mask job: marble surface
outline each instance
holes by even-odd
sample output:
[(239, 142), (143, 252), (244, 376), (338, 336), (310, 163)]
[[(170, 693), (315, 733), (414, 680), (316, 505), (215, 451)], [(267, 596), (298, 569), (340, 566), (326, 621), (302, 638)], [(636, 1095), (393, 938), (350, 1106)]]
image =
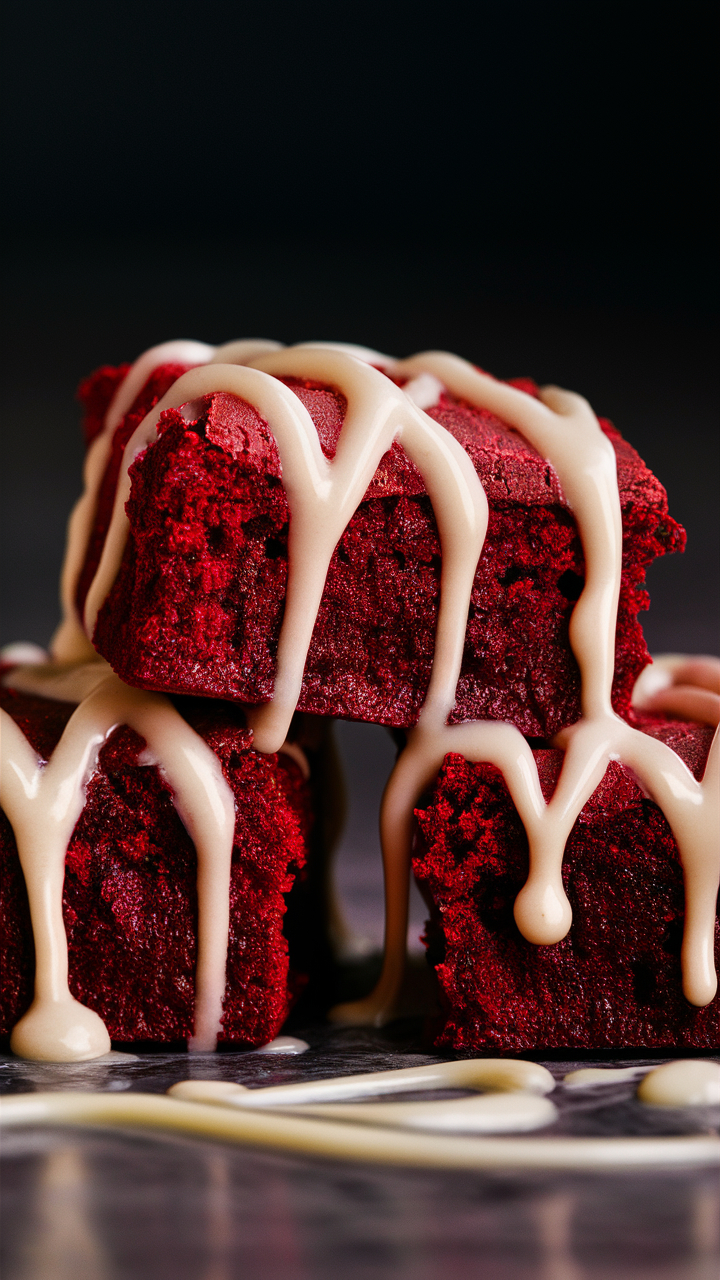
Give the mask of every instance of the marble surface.
[[(606, 1277), (663, 1280), (716, 1280), (720, 1263), (720, 1182), (716, 1170), (634, 1172), (590, 1175), (444, 1172), (387, 1168), (278, 1155), (185, 1138), (136, 1132), (31, 1129), (9, 1132), (3, 1143), (3, 1274), (6, 1280), (139, 1280), (147, 1276), (217, 1280), (319, 1280), (339, 1276), (353, 1280), (434, 1280), (452, 1270), (458, 1278), (573, 1280), (602, 1280)], [(421, 1040), (421, 1022), (408, 1019), (383, 1032), (311, 1027), (299, 1031), (312, 1047), (301, 1058), (232, 1053), (210, 1055), (158, 1054), (68, 1066), (23, 1063), (9, 1057), (0, 1060), (1, 1091), (77, 1089), (165, 1091), (176, 1080), (192, 1077), (236, 1080), (249, 1086), (410, 1065), (434, 1060)], [(635, 1099), (632, 1080), (597, 1089), (557, 1089), (553, 1095), (560, 1117), (549, 1132), (579, 1134), (699, 1132), (718, 1124), (719, 1117), (706, 1111), (661, 1111), (642, 1107)], [(543, 1060), (558, 1080), (583, 1061)], [(650, 1065), (660, 1059), (624, 1057), (613, 1063)]]

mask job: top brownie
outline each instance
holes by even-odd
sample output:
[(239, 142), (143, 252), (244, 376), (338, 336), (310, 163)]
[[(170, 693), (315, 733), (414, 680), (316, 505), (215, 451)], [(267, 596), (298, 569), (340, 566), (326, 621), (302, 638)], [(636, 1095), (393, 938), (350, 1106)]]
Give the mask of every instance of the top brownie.
[[(98, 616), (93, 643), (125, 682), (144, 688), (258, 704), (271, 699), (287, 576), (288, 510), (272, 428), (246, 402), (220, 392), (195, 405), (191, 422), (176, 409), (161, 417), (158, 439), (131, 466), (130, 533), (120, 572)], [(472, 460), (487, 495), (490, 509), (488, 532), (475, 576), (453, 720), (488, 719), (509, 721), (528, 736), (546, 740), (580, 716), (580, 679), (568, 638), (569, 619), (584, 582), (584, 559), (576, 525), (554, 470), (519, 433), (488, 413), (445, 394), (427, 412), (460, 442)], [(384, 458), (333, 554), (305, 668), (298, 710), (407, 728), (414, 724), (424, 700), (432, 664), (440, 589), (441, 554), (434, 513), (419, 472), (397, 443)], [(623, 566), (618, 615), (613, 704), (619, 715), (629, 717), (632, 686), (649, 657), (636, 615), (647, 606), (644, 572), (655, 556), (683, 548), (684, 532), (668, 515), (665, 490), (609, 422), (600, 421), (616, 452), (623, 525)], [(118, 429), (78, 591), (80, 610), (100, 554), (124, 443), (178, 373), (158, 369)], [(325, 456), (333, 457), (347, 404), (340, 393), (314, 382), (283, 379), (311, 413)], [(83, 389), (86, 403), (96, 417), (117, 381), (106, 369)], [(534, 395), (534, 383), (514, 383)]]

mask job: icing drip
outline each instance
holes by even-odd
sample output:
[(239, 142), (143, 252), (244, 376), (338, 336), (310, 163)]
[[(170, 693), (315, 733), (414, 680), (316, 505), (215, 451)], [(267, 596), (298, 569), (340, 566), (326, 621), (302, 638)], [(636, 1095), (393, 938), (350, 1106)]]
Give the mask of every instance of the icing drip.
[(84, 491), (69, 518), (66, 551), (60, 582), (63, 620), (52, 640), (52, 655), (60, 663), (93, 659), (94, 651), (83, 629), (75, 604), (75, 594), (97, 507), (98, 494), (109, 459), (115, 431), (154, 371), (164, 364), (176, 364), (191, 367), (206, 364), (219, 357), (228, 363), (244, 363), (260, 353), (276, 349), (279, 344), (269, 340), (254, 339), (234, 342), (217, 349), (207, 344), (189, 340), (178, 340), (161, 344), (146, 351), (132, 366), (116, 392), (108, 408), (103, 429), (88, 449), (83, 473)]
[[(129, 688), (107, 671), (104, 662), (76, 668), (76, 692), (83, 699), (73, 714), (48, 764), (44, 765), (10, 716), (0, 712), (1, 752), (0, 802), (12, 821), (29, 899), (36, 954), (35, 994), (32, 1005), (13, 1030), (10, 1047), (23, 1057), (62, 1062), (97, 1057), (109, 1051), (110, 1040), (100, 1017), (73, 999), (68, 988), (68, 955), (62, 908), (65, 855), (75, 826), (85, 802), (85, 786), (94, 769), (100, 748), (115, 727), (127, 723), (147, 741), (142, 763), (157, 764), (172, 789), (175, 806), (196, 847), (198, 863), (198, 950), (193, 1048), (207, 1051), (215, 1046), (221, 1018), (229, 921), (229, 878), (234, 829), (234, 798), (213, 752), (185, 722), (166, 697)], [(63, 698), (70, 692), (67, 673), (63, 673)]]
[(51, 646), (52, 655), (57, 661), (66, 662), (91, 660), (96, 655), (83, 629), (75, 604), (75, 594), (96, 512), (98, 493), (111, 451), (113, 434), (154, 370), (165, 362), (191, 365), (208, 362), (214, 349), (203, 343), (180, 340), (159, 345), (145, 352), (132, 366), (113, 397), (107, 412), (103, 430), (92, 443), (86, 455), (83, 475), (84, 491), (71, 513), (68, 524), (66, 552), (60, 582), (60, 592), (63, 611), (63, 620), (53, 638)]
[[(53, 891), (43, 889), (39, 855), (28, 840), (22, 868), (34, 885), (33, 929), (42, 931), (47, 958), (34, 1006), (16, 1030), (16, 1044), (24, 1044), (22, 1025), (56, 990), (67, 993), (67, 958), (60, 909), (64, 849), (82, 805), (83, 783), (102, 737), (116, 723), (142, 724), (152, 752), (155, 733), (163, 739), (158, 756), (176, 792), (176, 806), (196, 842), (205, 840), (207, 813), (223, 834), (218, 883), (213, 884), (209, 857), (197, 847), (203, 901), (214, 904), (200, 913), (201, 959), (214, 945), (211, 980), (199, 961), (196, 1048), (214, 1044), (224, 983), (218, 938), (227, 938), (229, 848), (233, 841), (227, 790), (221, 795), (219, 765), (189, 749), (183, 766), (173, 753), (166, 700), (126, 688), (96, 661), (72, 674), (67, 665), (95, 656), (88, 638), (120, 566), (128, 532), (129, 466), (155, 439), (160, 415), (211, 393), (230, 392), (248, 402), (268, 421), (277, 442), (290, 515), (288, 583), (272, 701), (248, 712), (256, 750), (281, 751), (300, 692), (304, 667), (331, 556), (386, 451), (397, 439), (419, 469), (433, 506), (442, 548), (441, 596), (432, 673), (425, 703), (386, 789), (380, 816), (386, 895), (385, 959), (380, 982), (369, 998), (334, 1010), (338, 1021), (382, 1023), (392, 1017), (404, 966), (413, 807), (450, 751), (500, 767), (529, 837), (531, 873), (514, 906), (518, 926), (528, 940), (543, 945), (561, 940), (571, 925), (571, 911), (560, 879), (564, 846), (574, 822), (613, 759), (623, 761), (665, 813), (680, 849), (685, 883), (686, 917), (682, 957), (683, 987), (689, 1001), (702, 1006), (716, 991), (712, 946), (720, 865), (717, 781), (720, 748), (716, 737), (700, 784), (670, 748), (625, 724), (613, 712), (610, 699), (621, 564), (621, 522), (614, 453), (586, 400), (553, 387), (543, 389), (540, 400), (496, 381), (455, 356), (431, 351), (400, 362), (364, 348), (318, 343), (286, 349), (258, 339), (215, 349), (195, 343), (171, 343), (148, 352), (133, 366), (111, 404), (104, 430), (88, 452), (85, 492), (71, 518), (62, 587), (66, 618), (53, 642), (54, 667), (22, 670), (16, 687), (65, 689), (76, 678), (78, 696), (86, 698), (73, 717), (72, 749), (63, 739), (44, 772), (17, 728), (10, 729), (12, 770), (44, 797), (67, 755), (72, 764), (65, 819), (52, 830)], [(444, 389), (480, 408), (489, 410), (523, 434), (555, 469), (578, 526), (586, 562), (585, 586), (570, 619), (570, 643), (581, 673), (581, 719), (556, 738), (566, 755), (555, 793), (546, 804), (531, 751), (518, 729), (495, 721), (447, 725), (459, 676), (471, 590), (487, 527), (487, 500), (474, 468), (459, 443), (424, 412)], [(168, 361), (193, 364), (141, 423), (125, 449), (111, 522), (97, 572), (87, 595), (84, 633), (74, 610), (74, 595), (114, 430), (157, 365)], [(311, 415), (279, 378), (298, 376), (333, 385), (347, 398), (348, 408), (333, 461), (325, 459)], [(687, 662), (676, 670), (684, 708), (701, 702), (708, 673)], [(22, 831), (30, 795), (15, 789), (10, 800)], [(174, 712), (177, 740), (201, 742)], [(205, 779), (214, 778), (214, 801), (200, 795), (201, 756)], [(680, 706), (665, 692), (664, 709)], [(403, 391), (385, 376), (406, 380)]]
[[(125, 506), (131, 489), (128, 470), (135, 457), (154, 440), (161, 413), (212, 392), (225, 391), (247, 400), (270, 424), (278, 446), (290, 515), (287, 594), (280, 637), (273, 700), (248, 714), (257, 750), (276, 752), (285, 740), (300, 693), (304, 666), (332, 554), (385, 453), (397, 438), (420, 470), (435, 510), (443, 555), (440, 604), (433, 669), (425, 709), (442, 722), (452, 708), (463, 646), (470, 592), (487, 525), (487, 501), (469, 457), (454, 438), (419, 409), (379, 371), (343, 352), (297, 348), (266, 355), (255, 361), (265, 370), (217, 365), (193, 370), (179, 379), (139, 427), (126, 448), (113, 516), (97, 574), (88, 594), (85, 616), (86, 633), (92, 635), (100, 608), (118, 572), (129, 531)], [(348, 399), (348, 410), (333, 461), (324, 458), (313, 421), (294, 393), (277, 380), (281, 375), (320, 378), (338, 387)]]
[(28, 642), (19, 642), (0, 647), (0, 664), (27, 664), (32, 665), (45, 663), (48, 659), (48, 653), (39, 646)]

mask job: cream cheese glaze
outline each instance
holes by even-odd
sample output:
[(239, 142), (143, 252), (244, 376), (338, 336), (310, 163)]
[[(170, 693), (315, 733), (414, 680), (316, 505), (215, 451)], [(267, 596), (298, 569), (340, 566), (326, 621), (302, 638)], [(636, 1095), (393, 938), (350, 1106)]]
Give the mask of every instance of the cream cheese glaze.
[[(71, 517), (63, 582), (64, 620), (52, 644), (53, 669), (25, 668), (10, 678), (15, 687), (33, 690), (77, 683), (78, 719), (88, 743), (72, 730), (72, 749), (62, 739), (53, 758), (72, 758), (73, 805), (80, 804), (96, 746), (115, 723), (138, 724), (175, 791), (176, 805), (191, 834), (210, 831), (222, 809), (222, 846), (226, 851), (228, 811), (216, 761), (212, 799), (206, 783), (152, 746), (159, 734), (166, 753), (169, 739), (158, 726), (171, 714), (184, 725), (165, 698), (128, 689), (98, 661), (90, 641), (100, 608), (118, 573), (128, 533), (129, 467), (155, 441), (160, 414), (215, 392), (228, 392), (248, 401), (269, 424), (277, 442), (290, 515), (288, 584), (272, 701), (247, 711), (257, 751), (282, 750), (301, 687), (304, 665), (332, 553), (386, 451), (398, 440), (419, 469), (433, 505), (442, 549), (441, 596), (432, 673), (425, 704), (386, 788), (381, 815), (386, 905), (385, 959), (380, 982), (370, 997), (335, 1009), (336, 1021), (381, 1024), (392, 1017), (404, 966), (413, 806), (450, 751), (500, 767), (530, 839), (530, 875), (514, 906), (518, 926), (529, 941), (548, 945), (566, 936), (572, 917), (561, 879), (564, 845), (575, 820), (613, 759), (624, 763), (663, 810), (675, 835), (683, 865), (686, 905), (682, 963), (684, 993), (691, 1003), (704, 1006), (716, 993), (713, 940), (720, 861), (717, 734), (701, 783), (671, 749), (616, 717), (610, 701), (621, 562), (621, 524), (614, 451), (586, 400), (549, 386), (538, 400), (445, 353), (431, 351), (400, 362), (364, 348), (311, 343), (287, 349), (255, 339), (214, 349), (201, 344), (170, 343), (145, 354), (131, 369), (110, 407), (104, 429), (88, 453), (85, 492)], [(487, 526), (487, 500), (475, 470), (460, 443), (424, 412), (443, 390), (490, 411), (522, 434), (555, 469), (577, 523), (586, 562), (586, 583), (571, 617), (570, 640), (581, 674), (581, 719), (557, 737), (566, 754), (554, 796), (545, 803), (531, 750), (517, 728), (496, 721), (447, 725), (459, 675), (471, 589)], [(82, 627), (73, 599), (114, 429), (155, 366), (169, 360), (197, 365), (180, 377), (138, 428), (126, 447), (109, 528), (99, 566), (88, 594)], [(67, 990), (67, 952), (61, 940), (62, 840), (72, 832), (69, 815), (52, 835), (54, 878), (44, 879), (45, 854), (28, 838), (22, 868), (46, 906), (33, 912), (36, 948), (49, 956), (42, 1004)], [(195, 1041), (206, 1048), (217, 1028), (225, 979), (219, 953), (227, 946), (227, 877), (223, 860), (217, 884), (205, 886), (200, 905), (200, 936), (215, 939), (213, 958), (199, 975)], [(311, 378), (341, 390), (349, 405), (333, 461), (323, 455), (313, 420), (280, 377)], [(47, 828), (52, 795), (16, 726), (9, 733), (8, 761), (12, 775), (39, 779), (11, 800), (20, 826)], [(86, 691), (87, 659), (103, 678), (97, 690)], [(200, 741), (185, 724), (186, 758), (201, 759), (190, 740)], [(15, 1029), (19, 1052), (40, 1052)], [(409, 380), (401, 390), (390, 378)]]

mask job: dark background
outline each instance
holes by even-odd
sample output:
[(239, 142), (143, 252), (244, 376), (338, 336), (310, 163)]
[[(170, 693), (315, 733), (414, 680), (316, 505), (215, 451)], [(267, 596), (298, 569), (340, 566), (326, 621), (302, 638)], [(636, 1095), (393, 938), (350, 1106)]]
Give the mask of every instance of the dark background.
[(67, 511), (79, 489), (81, 454), (73, 392), (79, 378), (100, 363), (133, 359), (144, 347), (171, 337), (273, 336), (287, 342), (318, 337), (361, 342), (401, 355), (429, 346), (453, 349), (500, 375), (529, 374), (580, 390), (633, 441), (669, 488), (672, 512), (689, 528), (688, 554), (653, 569), (648, 635), (654, 649), (714, 650), (717, 643), (716, 585), (717, 386), (713, 325), (714, 34), (711, 5), (520, 3), (443, 4), (217, 3), (68, 2), (14, 7), (5, 25), (5, 192), (2, 205), (8, 298), (1, 400), (4, 410), (3, 642), (22, 638), (46, 643), (57, 619), (56, 589)]
[[(3, 360), (2, 640), (47, 642), (58, 618), (56, 597), (67, 513), (80, 488), (82, 452), (73, 393), (79, 379), (101, 363), (131, 360), (149, 345), (177, 336), (219, 341), (245, 336), (356, 341), (400, 355), (431, 346), (455, 350), (500, 376), (526, 374), (580, 391), (631, 440), (668, 487), (671, 510), (689, 529), (688, 552), (653, 568), (647, 632), (651, 650), (715, 651), (718, 633), (718, 386), (714, 322), (715, 6), (692, 3), (502, 2), (365, 3), (154, 0), (38, 0), (7, 7), (3, 68), (5, 139), (2, 203), (6, 296)], [(21, 1227), (35, 1213), (37, 1248), (66, 1276), (68, 1265), (119, 1276), (124, 1255), (136, 1276), (203, 1265), (223, 1279), (250, 1267), (263, 1276), (441, 1276), (454, 1265), (458, 1276), (581, 1274), (590, 1280), (715, 1273), (717, 1200), (691, 1175), (604, 1180), (576, 1178), (569, 1191), (545, 1181), (474, 1178), (465, 1191), (455, 1176), (348, 1170), (339, 1175), (282, 1159), (124, 1138), (99, 1165), (57, 1136), (58, 1165), (23, 1166), (11, 1210)], [(378, 727), (343, 725), (340, 748), (359, 769), (338, 875), (352, 928), (371, 947), (380, 941), (380, 859), (373, 847), (378, 798), (394, 753)], [(424, 914), (414, 900), (412, 935)]]

